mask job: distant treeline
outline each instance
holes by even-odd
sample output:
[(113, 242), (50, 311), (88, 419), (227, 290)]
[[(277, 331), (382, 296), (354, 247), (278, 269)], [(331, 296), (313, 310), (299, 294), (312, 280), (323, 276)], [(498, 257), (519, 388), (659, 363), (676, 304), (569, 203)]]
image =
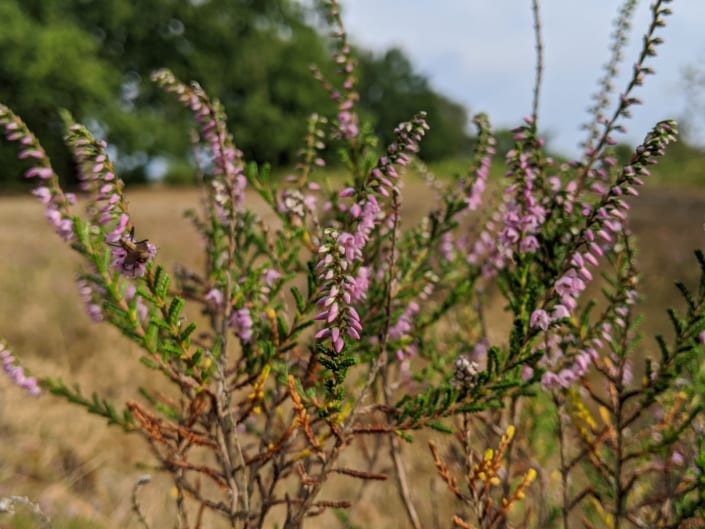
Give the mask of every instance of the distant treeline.
[[(21, 114), (46, 147), (58, 172), (65, 176), (74, 174), (71, 158), (62, 143), (58, 109), (66, 109), (114, 147), (122, 178), (135, 182), (144, 181), (157, 155), (173, 180), (189, 180), (194, 172), (188, 165), (190, 116), (149, 82), (150, 71), (167, 66), (184, 81), (195, 80), (224, 104), (237, 145), (250, 160), (281, 165), (291, 164), (302, 144), (307, 118), (313, 111), (335, 115), (335, 105), (308, 70), (312, 63), (331, 78), (335, 70), (324, 25), (314, 9), (308, 10), (290, 0), (147, 0), (135, 3), (118, 0), (5, 0), (0, 3), (0, 100)], [(394, 48), (380, 56), (358, 49), (360, 106), (363, 119), (373, 126), (383, 142), (390, 141), (394, 126), (420, 110), (427, 110), (433, 133), (424, 144), (423, 155), (428, 162), (468, 151), (467, 109), (433, 90), (425, 77), (416, 72), (403, 52)], [(0, 185), (18, 183), (24, 166), (15, 160), (15, 150), (0, 142)]]
[[(129, 182), (142, 182), (157, 168), (172, 182), (188, 183), (194, 178), (189, 135), (191, 116), (148, 81), (152, 71), (166, 66), (184, 81), (195, 80), (224, 104), (235, 140), (247, 159), (280, 167), (291, 166), (303, 143), (307, 118), (313, 111), (333, 116), (337, 107), (308, 70), (313, 63), (330, 79), (337, 67), (332, 60), (327, 28), (316, 10), (288, 0), (146, 0), (134, 3), (123, 0), (1, 0), (0, 9), (0, 100), (22, 116), (46, 147), (58, 173), (70, 184), (76, 179), (73, 163), (63, 144), (58, 109), (66, 109), (109, 143), (122, 178)], [(361, 119), (373, 127), (383, 146), (391, 141), (394, 127), (420, 110), (426, 110), (432, 131), (423, 142), (421, 157), (428, 162), (467, 155), (473, 143), (468, 134), (468, 112), (463, 106), (432, 89), (426, 77), (418, 73), (401, 50), (391, 49), (381, 55), (357, 49)], [(15, 147), (0, 141), (0, 188), (18, 186), (26, 166), (17, 160)], [(689, 162), (694, 181), (699, 180), (703, 151), (685, 145), (678, 149), (678, 168)], [(497, 130), (498, 156), (512, 147), (512, 133)], [(630, 149), (621, 145), (620, 158), (628, 160)]]

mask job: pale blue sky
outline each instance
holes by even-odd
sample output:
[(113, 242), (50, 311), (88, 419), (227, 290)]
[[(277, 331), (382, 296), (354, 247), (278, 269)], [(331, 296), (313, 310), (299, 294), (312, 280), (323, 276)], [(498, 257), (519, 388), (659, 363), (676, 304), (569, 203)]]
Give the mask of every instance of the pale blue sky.
[[(379, 52), (396, 45), (405, 50), (417, 69), (428, 77), (435, 88), (466, 105), (473, 112), (486, 111), (496, 127), (514, 127), (524, 115), (530, 114), (535, 61), (533, 25), (530, 0), (350, 0), (343, 3), (344, 20), (353, 42)], [(583, 134), (578, 127), (588, 119), (585, 111), (597, 89), (597, 81), (608, 58), (612, 23), (622, 2), (610, 0), (542, 0), (541, 6), (544, 46), (544, 80), (540, 105), (540, 128), (550, 134), (552, 148), (574, 156)], [(638, 144), (653, 123), (663, 118), (681, 118), (686, 112), (683, 70), (688, 66), (705, 64), (705, 0), (675, 0), (670, 4), (673, 14), (658, 34), (666, 41), (648, 64), (657, 71), (636, 93), (645, 103), (634, 110), (624, 141)], [(626, 85), (626, 77), (636, 59), (649, 19), (649, 2), (642, 0), (637, 8), (616, 89), (621, 92)]]

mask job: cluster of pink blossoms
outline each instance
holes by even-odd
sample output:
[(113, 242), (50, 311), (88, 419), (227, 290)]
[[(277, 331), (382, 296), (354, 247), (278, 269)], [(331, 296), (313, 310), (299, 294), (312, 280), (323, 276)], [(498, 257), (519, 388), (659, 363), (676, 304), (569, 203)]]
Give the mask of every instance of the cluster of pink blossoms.
[[(513, 261), (515, 251), (522, 254), (533, 253), (538, 249), (539, 243), (536, 236), (546, 217), (546, 208), (536, 199), (534, 184), (536, 172), (528, 161), (526, 152), (518, 155), (518, 170), (522, 175), (521, 184), (510, 184), (505, 190), (505, 202), (494, 213), (468, 254), (467, 261), (472, 264), (483, 262), (482, 270), (485, 277), (490, 277)], [(507, 156), (513, 156), (517, 153), (512, 151)]]
[[(254, 324), (251, 315), (250, 308), (243, 307), (232, 311), (228, 325), (232, 329), (235, 334), (243, 343), (247, 344), (252, 342), (254, 335)], [(221, 308), (223, 304), (223, 294), (218, 288), (212, 288), (205, 294), (205, 301), (210, 305), (216, 309)]]
[(58, 180), (51, 166), (45, 151), (23, 121), (4, 105), (0, 104), (0, 123), (3, 127), (8, 140), (19, 143), (22, 147), (17, 158), (25, 160), (31, 160), (33, 164), (25, 173), (26, 178), (38, 178), (40, 183), (32, 192), (46, 207), (45, 216), (54, 227), (57, 233), (66, 242), (73, 240), (73, 221), (67, 209), (76, 202), (76, 196), (70, 193), (64, 194), (58, 186)]
[[(365, 299), (369, 281), (369, 269), (363, 265), (359, 267), (357, 276), (353, 275), (354, 263), (363, 261), (363, 251), (378, 220), (381, 209), (374, 195), (368, 195), (362, 205), (356, 203), (349, 210), (350, 216), (358, 222), (354, 233), (327, 229), (324, 233), (326, 241), (318, 250), (321, 259), (317, 266), (318, 275), (323, 293), (317, 304), (325, 309), (315, 317), (319, 320), (325, 320), (327, 325), (315, 335), (317, 339), (331, 338), (335, 351), (340, 352), (345, 344), (341, 331), (355, 339), (359, 339), (362, 328), (359, 315), (352, 304)], [(340, 196), (350, 196), (350, 190), (344, 190)]]
[(10, 351), (4, 343), (0, 342), (0, 361), (5, 372), (9, 376), (13, 383), (26, 391), (32, 395), (36, 396), (41, 393), (36, 378), (26, 375), (23, 368), (16, 364), (16, 360)]
[[(316, 339), (331, 338), (335, 351), (340, 352), (344, 346), (343, 332), (355, 339), (359, 339), (362, 326), (358, 312), (351, 304), (365, 298), (368, 283), (367, 278), (368, 269), (360, 266), (360, 272), (365, 271), (357, 278), (351, 274), (355, 261), (361, 261), (363, 256), (362, 251), (368, 239), (371, 229), (374, 225), (374, 219), (363, 220), (358, 224), (358, 229), (355, 234), (328, 229), (323, 233), (327, 240), (318, 250), (321, 259), (317, 266), (318, 277), (321, 283), (322, 295), (316, 303), (324, 309), (316, 316), (316, 320), (323, 320), (328, 324), (315, 335)], [(368, 208), (367, 211), (375, 216), (380, 209)]]
[(496, 142), (495, 138), (491, 135), (489, 124), (484, 114), (480, 114), (473, 118), (479, 129), (479, 141), (478, 150), (481, 154), (477, 167), (474, 173), (474, 179), (470, 189), (470, 193), (465, 199), (468, 211), (474, 211), (478, 209), (482, 203), (482, 197), (486, 188), (491, 166), (492, 159), (496, 152), (495, 146)]
[[(672, 121), (659, 122), (648, 136), (643, 144), (637, 148), (632, 164), (624, 168), (614, 184), (607, 188), (598, 183), (593, 183), (592, 190), (602, 195), (596, 208), (584, 203), (581, 210), (586, 219), (586, 227), (576, 240), (575, 248), (566, 267), (549, 292), (549, 298), (555, 301), (550, 312), (545, 307), (537, 309), (530, 315), (530, 326), (545, 332), (548, 351), (556, 340), (551, 336), (560, 332), (560, 322), (575, 312), (579, 295), (586, 289), (586, 285), (593, 277), (586, 265), (597, 266), (599, 258), (612, 248), (624, 231), (623, 224), (627, 216), (628, 206), (623, 199), (624, 194), (638, 195), (636, 187), (644, 183), (639, 176), (649, 176), (649, 171), (645, 166), (656, 163), (656, 157), (664, 154), (666, 145), (675, 140), (675, 125)], [(545, 387), (565, 387), (585, 374), (588, 364), (596, 359), (596, 353), (591, 345), (573, 358), (572, 363), (558, 372), (553, 370), (544, 374), (542, 381)], [(625, 318), (636, 299), (636, 291), (628, 290), (622, 305), (615, 308), (615, 314), (612, 323), (625, 328)], [(606, 322), (602, 324), (603, 339), (610, 341), (611, 324)], [(593, 346), (602, 347), (602, 342), (598, 336), (594, 341)], [(560, 363), (550, 360), (550, 354), (548, 362), (553, 368)], [(567, 359), (559, 365), (570, 364), (571, 360)]]
[(112, 162), (106, 154), (107, 142), (95, 140), (82, 125), (72, 125), (68, 130), (67, 141), (78, 163), (82, 189), (94, 194), (92, 215), (94, 222), (100, 226), (112, 226), (104, 241), (111, 246), (112, 266), (122, 274), (130, 278), (142, 277), (146, 272), (146, 264), (155, 258), (157, 248), (148, 241), (136, 241), (127, 212), (127, 206), (123, 193), (124, 184), (115, 174)]
[(79, 293), (89, 316), (93, 322), (98, 322), (103, 321), (104, 317), (102, 306), (98, 301), (99, 296), (105, 293), (104, 289), (101, 288), (80, 277), (77, 282)]
[[(365, 298), (369, 280), (369, 269), (364, 266), (359, 267), (357, 278), (354, 274), (356, 263), (363, 262), (363, 250), (376, 226), (385, 220), (385, 215), (376, 197), (371, 193), (363, 193), (360, 199), (349, 208), (348, 212), (355, 225), (353, 233), (329, 228), (324, 231), (324, 240), (318, 251), (320, 259), (317, 265), (317, 271), (322, 293), (317, 304), (325, 309), (315, 317), (327, 323), (316, 335), (317, 339), (330, 338), (336, 351), (340, 352), (344, 346), (344, 334), (359, 340), (362, 326), (358, 312), (352, 304)], [(395, 166), (404, 167), (410, 162), (410, 155), (418, 151), (418, 144), (428, 128), (423, 112), (407, 122), (401, 124), (394, 130), (398, 141), (388, 147), (386, 155), (382, 156), (377, 165), (368, 176), (368, 186), (383, 197), (389, 197), (395, 186), (394, 181), (400, 176)], [(352, 188), (346, 188), (339, 194), (341, 198), (354, 196), (357, 192)]]
[(201, 87), (196, 82), (189, 87), (178, 81), (170, 70), (164, 69), (156, 72), (152, 75), (152, 79), (168, 92), (174, 93), (179, 101), (190, 110), (200, 127), (200, 132), (208, 147), (213, 158), (213, 176), (218, 177), (214, 181), (214, 192), (216, 196), (216, 205), (222, 209), (221, 217), (230, 218), (229, 210), (242, 206), (246, 184), (242, 154), (233, 144), (232, 137), (225, 128), (225, 117), (219, 107), (212, 104)]
[(535, 138), (534, 121), (532, 117), (526, 117), (524, 125), (514, 130), (514, 139), (519, 146), (506, 154), (507, 164), (510, 168), (505, 176), (514, 178), (514, 182), (505, 188), (503, 201), (487, 223), (467, 255), (467, 262), (475, 265), (482, 263), (482, 275), (489, 278), (513, 261), (515, 253), (522, 254), (534, 253), (539, 247), (537, 235), (546, 218), (546, 205), (539, 199), (542, 185), (537, 185), (537, 176), (541, 174), (542, 169), (536, 165), (533, 155), (534, 150), (543, 146), (543, 140)]
[(251, 342), (253, 338), (253, 323), (250, 311), (247, 307), (242, 307), (244, 308), (237, 309), (232, 312), (231, 318), (229, 324), (233, 329), (236, 335), (242, 342), (246, 344)]

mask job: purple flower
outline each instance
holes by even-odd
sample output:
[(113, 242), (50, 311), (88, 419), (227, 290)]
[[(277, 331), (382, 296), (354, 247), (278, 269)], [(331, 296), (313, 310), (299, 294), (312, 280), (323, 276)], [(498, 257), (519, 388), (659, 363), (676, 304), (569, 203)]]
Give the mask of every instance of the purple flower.
[(143, 322), (146, 321), (148, 314), (148, 309), (144, 302), (143, 298), (137, 294), (137, 286), (133, 283), (128, 283), (124, 294), (126, 301), (134, 303), (134, 307), (137, 313), (139, 320)]
[(557, 304), (553, 309), (551, 316), (551, 321), (559, 321), (566, 318), (570, 318), (570, 313), (567, 307), (561, 304)]
[[(150, 242), (146, 240), (142, 241), (136, 241), (132, 232), (128, 234), (124, 234), (115, 242), (110, 242), (119, 234), (119, 229), (122, 225), (122, 219), (118, 226), (105, 240), (112, 246), (112, 266), (122, 274), (131, 278), (136, 278), (144, 276), (146, 272), (146, 265), (153, 260), (156, 255), (156, 247)], [(120, 218), (126, 218), (125, 214)]]
[(544, 331), (548, 329), (551, 319), (545, 310), (541, 309), (536, 309), (532, 314), (530, 318), (530, 326), (533, 328), (539, 328)]
[[(370, 275), (370, 269), (366, 266), (359, 267), (357, 276), (352, 279), (349, 290), (351, 302), (355, 303), (366, 299), (366, 293), (369, 287)], [(349, 281), (348, 276), (345, 281)]]
[(211, 288), (206, 294), (204, 298), (206, 302), (216, 307), (220, 307), (223, 301), (223, 294), (219, 289), (215, 288)]
[(36, 378), (26, 375), (22, 367), (16, 364), (16, 360), (10, 351), (4, 343), (0, 342), (0, 362), (2, 362), (3, 369), (14, 384), (26, 391), (33, 396), (37, 396), (41, 394)]
[(399, 340), (410, 335), (410, 334), (413, 329), (413, 320), (420, 310), (418, 303), (411, 301), (400, 316), (396, 323), (389, 328), (388, 335), (391, 340)]
[(180, 103), (189, 108), (194, 118), (200, 127), (200, 132), (212, 158), (212, 173), (216, 178), (213, 183), (217, 182), (226, 188), (226, 192), (222, 194), (220, 203), (216, 202), (220, 210), (219, 218), (223, 220), (231, 218), (233, 208), (240, 208), (243, 202), (246, 182), (242, 152), (234, 146), (232, 137), (225, 127), (225, 117), (222, 111), (214, 107), (201, 87), (194, 82), (189, 86), (185, 85), (177, 80), (171, 71), (165, 69), (155, 72), (151, 78), (167, 91), (176, 95)]
[(522, 368), (521, 378), (522, 382), (526, 382), (532, 378), (534, 373), (534, 369), (528, 365), (524, 364)]
[(339, 111), (338, 116), (338, 127), (343, 137), (349, 140), (354, 138), (358, 135), (359, 131), (357, 114), (347, 109)]
[(101, 322), (104, 318), (102, 306), (100, 302), (100, 296), (105, 293), (104, 289), (94, 284), (89, 282), (86, 279), (80, 278), (77, 281), (80, 295), (89, 316), (93, 322)]
[(233, 311), (230, 321), (230, 325), (238, 337), (243, 343), (247, 344), (251, 343), (253, 336), (253, 323), (249, 309), (244, 307)]

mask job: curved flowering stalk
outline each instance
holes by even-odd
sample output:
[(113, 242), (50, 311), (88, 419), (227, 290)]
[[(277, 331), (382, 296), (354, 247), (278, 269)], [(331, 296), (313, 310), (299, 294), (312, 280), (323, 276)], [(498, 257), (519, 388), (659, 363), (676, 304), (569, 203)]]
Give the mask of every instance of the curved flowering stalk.
[[(104, 226), (110, 225), (112, 230), (105, 240), (113, 246), (113, 266), (128, 277), (144, 276), (146, 264), (153, 259), (157, 249), (147, 241), (134, 241), (123, 195), (123, 185), (121, 180), (115, 176), (112, 165), (105, 152), (106, 144), (95, 140), (85, 128), (79, 125), (69, 125), (65, 142), (72, 150), (81, 170), (82, 188), (93, 192), (94, 198), (89, 209), (93, 225), (98, 228), (97, 233), (104, 233)], [(46, 207), (46, 216), (54, 226), (59, 236), (64, 240), (72, 243), (79, 252), (89, 255), (96, 251), (89, 240), (91, 229), (81, 231), (81, 237), (77, 237), (80, 221), (69, 209), (76, 201), (74, 194), (64, 192), (45, 152), (36, 138), (21, 120), (4, 105), (0, 105), (0, 120), (10, 141), (18, 141), (23, 147), (18, 158), (34, 160), (34, 164), (26, 173), (27, 178), (38, 178), (39, 182), (33, 193)]]
[[(560, 427), (561, 473), (564, 498), (564, 520), (587, 499), (603, 499), (598, 514), (616, 526), (637, 519), (649, 527), (681, 527), (678, 522), (689, 517), (702, 489), (696, 463), (701, 456), (693, 440), (701, 435), (697, 422), (702, 406), (698, 391), (665, 382), (679, 376), (689, 364), (701, 364), (694, 352), (703, 345), (697, 334), (705, 318), (705, 287), (692, 294), (682, 287), (682, 294), (689, 300), (687, 313), (681, 318), (671, 311), (676, 333), (674, 344), (667, 348), (663, 341), (658, 367), (646, 350), (644, 377), (636, 377), (633, 350), (638, 339), (637, 328), (639, 321), (634, 304), (637, 273), (634, 267), (630, 236), (624, 235), (625, 251), (613, 263), (618, 268), (613, 291), (607, 295), (611, 313), (589, 326), (598, 333), (591, 341), (600, 350), (588, 377), (581, 377), (581, 390), (553, 390)], [(573, 485), (582, 481), (571, 476), (582, 469), (592, 478), (577, 488)], [(702, 267), (701, 285), (705, 285), (705, 259), (700, 252), (698, 258)], [(573, 429), (581, 446), (575, 446), (575, 440), (565, 434)], [(590, 452), (590, 458), (580, 457), (585, 450)]]
[(22, 367), (18, 365), (16, 359), (4, 341), (0, 340), (0, 360), (3, 370), (13, 383), (31, 395), (36, 396), (41, 394), (37, 379), (27, 375)]
[(537, 235), (546, 218), (547, 210), (542, 200), (544, 166), (547, 162), (542, 157), (543, 140), (538, 138), (533, 119), (526, 117), (524, 126), (514, 129), (515, 148), (507, 153), (507, 164), (510, 168), (505, 175), (513, 180), (504, 190), (504, 199), (475, 242), (467, 257), (468, 263), (481, 267), (484, 277), (491, 277), (512, 263), (522, 259), (522, 256), (535, 253), (539, 246)]
[(473, 122), (476, 126), (478, 131), (477, 138), (477, 145), (475, 149), (474, 159), (469, 172), (472, 178), (468, 179), (469, 187), (466, 183), (461, 184), (461, 190), (465, 196), (465, 203), (469, 211), (476, 211), (481, 205), (484, 192), (486, 189), (493, 156), (496, 154), (495, 146), (496, 141), (493, 135), (487, 114), (481, 113), (474, 116)]
[[(64, 193), (45, 153), (25, 124), (5, 106), (0, 106), (0, 122), (10, 134), (12, 139), (24, 146), (19, 158), (34, 160), (35, 164), (27, 173), (31, 177), (39, 179), (39, 185), (33, 192), (47, 207), (47, 216), (63, 239), (70, 242), (73, 248), (88, 260), (88, 272), (81, 274), (79, 281), (80, 293), (86, 303), (90, 317), (95, 321), (109, 321), (146, 349), (153, 366), (164, 372), (170, 380), (186, 387), (198, 385), (194, 379), (179, 372), (175, 367), (178, 362), (164, 359), (154, 324), (151, 335), (148, 331), (147, 313), (151, 310), (145, 303), (145, 297), (137, 292), (134, 285), (129, 285), (120, 275), (132, 279), (143, 276), (150, 291), (150, 300), (167, 321), (163, 327), (169, 329), (168, 337), (160, 337), (165, 342), (171, 340), (173, 347), (182, 356), (189, 356), (190, 343), (178, 324), (180, 305), (167, 297), (168, 278), (160, 268), (156, 274), (147, 274), (156, 250), (149, 241), (135, 241), (127, 212), (122, 183), (114, 174), (112, 165), (105, 152), (105, 144), (94, 139), (83, 126), (68, 124), (66, 142), (73, 152), (79, 165), (82, 186), (94, 195), (88, 205), (88, 221), (71, 214), (69, 208), (76, 199), (70, 194)], [(111, 406), (86, 400), (78, 390), (68, 389), (62, 382), (45, 378), (44, 382), (52, 392), (64, 396), (120, 424), (128, 424), (128, 420), (118, 417)], [(111, 273), (110, 266), (120, 273)]]
[(419, 145), (429, 127), (426, 121), (426, 112), (420, 112), (409, 121), (402, 123), (395, 128), (394, 133), (396, 137), (396, 141), (387, 147), (385, 155), (380, 157), (377, 164), (368, 174), (363, 189), (369, 189), (385, 197), (389, 197), (399, 178), (399, 173), (395, 167), (404, 168), (410, 163), (411, 157), (419, 151)]
[(336, 0), (331, 0), (325, 4), (330, 25), (334, 26), (333, 35), (336, 40), (337, 51), (334, 56), (334, 60), (339, 67), (338, 74), (342, 80), (340, 91), (334, 89), (331, 84), (324, 79), (320, 70), (314, 68), (314, 75), (330, 93), (332, 99), (338, 103), (338, 110), (336, 126), (341, 137), (348, 142), (354, 143), (360, 131), (359, 118), (355, 109), (355, 105), (359, 100), (359, 95), (355, 89), (356, 80), (355, 71), (355, 60), (351, 54), (351, 50), (340, 14), (340, 7)]
[(225, 113), (218, 102), (211, 102), (204, 90), (195, 82), (188, 86), (178, 80), (170, 70), (164, 69), (152, 73), (152, 79), (167, 92), (175, 94), (179, 102), (190, 110), (199, 126), (199, 131), (212, 158), (212, 196), (213, 206), (223, 221), (234, 218), (235, 212), (243, 205), (246, 182), (242, 154), (234, 145), (232, 136), (227, 130)]
[(131, 223), (124, 194), (124, 184), (120, 178), (116, 176), (113, 165), (106, 152), (107, 144), (94, 138), (84, 126), (76, 124), (70, 124), (64, 141), (71, 149), (80, 169), (79, 174), (82, 188), (92, 194), (89, 211), (93, 225), (100, 227), (100, 233), (109, 230), (104, 239), (111, 247), (113, 267), (127, 277), (134, 278), (145, 276), (148, 264), (156, 257), (156, 246), (147, 240), (135, 240), (134, 227)]
[[(641, 178), (650, 175), (647, 166), (657, 163), (657, 158), (665, 154), (665, 147), (676, 139), (677, 130), (675, 122), (669, 120), (658, 123), (647, 136), (643, 144), (637, 147), (630, 164), (625, 167), (615, 184), (604, 192), (599, 202), (594, 206), (583, 204), (582, 210), (585, 220), (581, 232), (575, 239), (565, 255), (563, 265), (553, 286), (547, 291), (542, 307), (532, 314), (531, 321), (532, 327), (547, 328), (550, 322), (558, 322), (569, 316), (577, 305), (578, 296), (585, 290), (587, 281), (591, 281), (592, 275), (586, 266), (597, 266), (599, 258), (613, 247), (615, 239), (627, 217), (628, 205), (623, 198), (638, 195), (636, 187), (644, 184)], [(556, 300), (549, 305), (552, 312), (550, 316), (547, 311), (550, 299)]]
[[(583, 126), (588, 130), (588, 137), (582, 147), (587, 151), (592, 151), (599, 138), (601, 131), (600, 124), (604, 124), (607, 120), (605, 114), (610, 102), (609, 96), (614, 90), (613, 83), (619, 71), (618, 67), (623, 57), (622, 53), (627, 41), (627, 34), (631, 27), (631, 20), (638, 1), (634, 0), (625, 0), (613, 25), (615, 29), (611, 37), (612, 41), (610, 48), (611, 52), (610, 60), (604, 65), (605, 75), (599, 79), (600, 91), (592, 96), (595, 103), (587, 110), (592, 118), (590, 123)], [(641, 67), (644, 76), (653, 72), (650, 68)]]
[[(638, 194), (635, 187), (643, 183), (640, 177), (650, 174), (646, 166), (656, 163), (658, 157), (665, 153), (665, 147), (676, 139), (675, 121), (664, 121), (655, 126), (642, 145), (637, 148), (630, 165), (625, 167), (615, 185), (604, 193), (600, 201), (593, 207), (583, 203), (582, 210), (585, 220), (580, 232), (569, 247), (552, 285), (545, 293), (539, 307), (532, 312), (529, 320), (530, 332), (529, 337), (540, 331), (544, 331), (543, 350), (549, 358), (563, 358), (565, 349), (564, 339), (574, 343), (574, 338), (563, 336), (562, 324), (575, 314), (579, 297), (593, 278), (589, 268), (597, 266), (600, 258), (607, 253), (613, 251), (623, 229), (623, 224), (626, 220), (628, 207), (623, 196)], [(598, 357), (593, 346), (586, 346), (575, 355), (572, 365), (566, 366), (565, 361), (547, 360), (553, 366), (541, 378), (545, 387), (567, 387), (579, 379), (586, 373), (588, 365)]]
[(344, 346), (344, 334), (359, 340), (362, 327), (359, 316), (352, 304), (364, 299), (368, 284), (369, 271), (365, 266), (361, 268), (358, 263), (365, 263), (364, 249), (371, 236), (385, 220), (388, 214), (382, 208), (375, 195), (388, 198), (395, 188), (399, 175), (397, 167), (403, 168), (409, 163), (411, 155), (418, 151), (418, 144), (428, 128), (424, 113), (420, 113), (409, 122), (402, 123), (395, 130), (397, 141), (388, 147), (385, 155), (379, 158), (377, 165), (370, 171), (361, 189), (348, 188), (339, 194), (341, 198), (356, 196), (357, 200), (348, 210), (348, 223), (353, 225), (354, 231), (343, 231), (330, 228), (324, 230), (322, 243), (318, 248), (319, 259), (316, 269), (320, 283), (321, 296), (317, 302), (324, 310), (315, 318), (326, 321), (326, 326), (315, 335), (317, 339), (331, 338), (335, 351), (340, 352)]
[[(671, 14), (671, 10), (665, 6), (673, 0), (657, 0), (650, 6), (651, 14), (651, 21), (647, 32), (644, 37), (643, 44), (640, 54), (634, 66), (632, 76), (625, 90), (620, 96), (617, 106), (612, 116), (608, 119), (602, 116), (596, 116), (597, 122), (601, 124), (603, 128), (602, 134), (594, 138), (590, 138), (586, 147), (584, 159), (578, 164), (578, 185), (580, 190), (595, 177), (594, 165), (603, 155), (604, 149), (617, 143), (613, 136), (615, 132), (626, 132), (626, 128), (618, 122), (623, 118), (631, 117), (630, 107), (641, 104), (641, 100), (631, 95), (632, 91), (637, 87), (642, 85), (646, 75), (654, 74), (654, 70), (644, 65), (647, 59), (656, 55), (656, 47), (663, 43), (663, 39), (655, 36), (656, 30), (661, 27), (665, 26), (665, 18)], [(622, 15), (629, 16), (630, 9), (628, 3), (623, 9)], [(618, 50), (614, 54), (618, 56)]]
[(74, 241), (74, 218), (70, 212), (70, 207), (75, 204), (76, 198), (72, 193), (64, 193), (60, 186), (58, 177), (54, 172), (47, 154), (35, 136), (27, 127), (23, 120), (14, 114), (7, 106), (0, 104), (0, 124), (4, 130), (6, 138), (10, 141), (19, 143), (21, 148), (18, 158), (32, 161), (32, 165), (25, 173), (25, 177), (38, 179), (37, 187), (32, 192), (46, 207), (46, 217), (54, 227), (57, 233), (64, 241), (69, 242)]

